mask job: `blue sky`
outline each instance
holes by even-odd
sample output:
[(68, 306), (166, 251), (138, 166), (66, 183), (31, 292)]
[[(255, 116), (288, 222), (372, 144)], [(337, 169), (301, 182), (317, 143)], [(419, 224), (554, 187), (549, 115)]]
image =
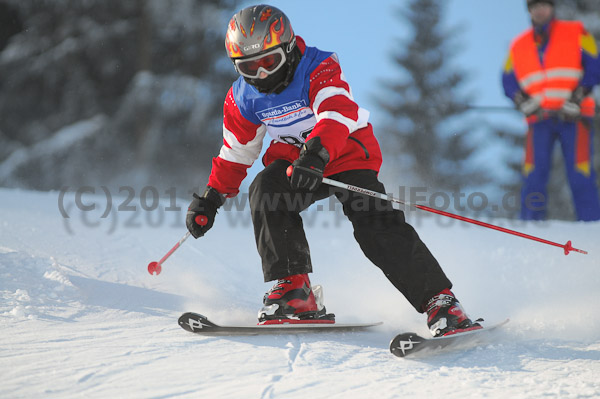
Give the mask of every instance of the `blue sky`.
[[(270, 4), (283, 10), (289, 17), (296, 33), (304, 38), (309, 45), (336, 52), (358, 103), (371, 112), (371, 119), (375, 121), (379, 118), (373, 100), (380, 80), (394, 76), (396, 70), (390, 58), (396, 39), (406, 37), (407, 30), (398, 16), (397, 8), (409, 5), (407, 0), (370, 0), (374, 7), (370, 8), (366, 0), (319, 0), (309, 0), (294, 2), (279, 0), (270, 0)], [(522, 31), (528, 28), (530, 23), (524, 0), (491, 1), (487, 0), (448, 0), (444, 20), (446, 27), (459, 27), (462, 32), (455, 40), (461, 47), (453, 61), (471, 73), (472, 79), (467, 90), (475, 94), (473, 104), (511, 106), (510, 102), (503, 94), (500, 79), (500, 74), (511, 40)], [(522, 120), (518, 114), (503, 113), (503, 118), (509, 118), (518, 123)], [(251, 1), (242, 3), (241, 8), (258, 3)]]

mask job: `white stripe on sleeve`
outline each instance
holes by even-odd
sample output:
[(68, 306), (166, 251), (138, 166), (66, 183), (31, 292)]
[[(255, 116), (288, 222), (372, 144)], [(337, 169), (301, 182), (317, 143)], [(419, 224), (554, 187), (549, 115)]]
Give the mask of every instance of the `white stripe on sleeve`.
[(255, 138), (245, 144), (241, 144), (237, 139), (236, 136), (223, 125), (223, 136), (230, 148), (225, 145), (222, 146), (219, 155), (220, 158), (228, 161), (251, 166), (259, 156), (262, 149), (263, 141), (266, 131), (266, 126), (262, 125), (257, 129)]
[(340, 87), (329, 86), (320, 90), (315, 97), (313, 104), (313, 111), (316, 115), (318, 112), (318, 110), (322, 102), (327, 99), (337, 95), (342, 95), (348, 98), (353, 101), (354, 100), (351, 94), (345, 89)]

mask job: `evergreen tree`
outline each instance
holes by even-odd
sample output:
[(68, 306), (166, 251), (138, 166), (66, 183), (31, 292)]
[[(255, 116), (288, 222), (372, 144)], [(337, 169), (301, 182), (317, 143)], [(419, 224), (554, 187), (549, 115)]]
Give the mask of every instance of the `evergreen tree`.
[[(0, 0), (4, 21), (10, 23), (10, 27), (0, 31), (0, 185), (40, 189), (57, 189), (64, 185), (120, 184), (188, 187), (206, 180), (210, 166), (210, 160), (221, 144), (222, 103), (228, 87), (235, 75), (224, 50), (223, 37), (227, 21), (233, 12), (235, 0), (27, 0)], [(58, 140), (58, 132), (87, 120), (93, 121), (96, 127), (80, 135), (81, 140)]]
[(386, 159), (393, 161), (403, 173), (403, 181), (407, 181), (407, 172), (413, 177), (411, 184), (428, 186), (436, 190), (454, 191), (481, 183), (485, 180), (484, 174), (473, 165), (472, 158), (476, 149), (471, 135), (462, 122), (472, 98), (463, 93), (462, 87), (467, 77), (465, 72), (452, 65), (452, 59), (456, 52), (452, 39), (457, 31), (444, 29), (442, 25), (443, 7), (445, 2), (438, 0), (411, 0), (407, 9), (401, 10), (401, 17), (406, 20), (412, 31), (411, 36), (394, 47), (398, 52), (393, 54), (393, 59), (398, 68), (398, 77), (384, 84), (384, 95), (379, 95), (378, 103), (387, 115), (386, 135), (382, 139)]

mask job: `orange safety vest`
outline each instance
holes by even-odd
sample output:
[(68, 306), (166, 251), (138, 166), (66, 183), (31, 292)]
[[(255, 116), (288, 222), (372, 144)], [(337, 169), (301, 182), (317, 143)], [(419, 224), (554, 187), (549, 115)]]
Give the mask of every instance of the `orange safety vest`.
[[(551, 27), (550, 38), (544, 53), (543, 66), (540, 60), (535, 42), (533, 29), (529, 29), (516, 38), (511, 45), (511, 56), (516, 77), (522, 90), (529, 95), (540, 99), (542, 108), (548, 110), (557, 110), (561, 108), (563, 103), (571, 97), (573, 91), (578, 85), (579, 81), (583, 75), (583, 71), (580, 38), (585, 32), (582, 22), (555, 20)], [(595, 111), (595, 103), (593, 97), (589, 96), (583, 99), (581, 103), (581, 115), (593, 118)], [(530, 123), (536, 120), (535, 115), (527, 119)]]

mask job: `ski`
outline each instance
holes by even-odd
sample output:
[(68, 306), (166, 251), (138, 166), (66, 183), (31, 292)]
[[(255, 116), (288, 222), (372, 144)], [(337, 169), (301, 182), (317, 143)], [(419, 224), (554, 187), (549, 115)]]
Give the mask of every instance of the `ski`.
[(247, 335), (280, 334), (294, 334), (360, 331), (383, 324), (382, 322), (351, 324), (340, 324), (327, 320), (286, 320), (276, 324), (273, 323), (249, 326), (222, 326), (212, 322), (207, 317), (197, 313), (188, 312), (181, 315), (178, 320), (179, 325), (185, 330), (194, 333), (205, 335), (219, 335), (224, 336)]
[(504, 320), (506, 321), (480, 329), (474, 330), (433, 338), (425, 338), (415, 333), (410, 332), (400, 334), (393, 338), (390, 344), (390, 350), (393, 355), (400, 357), (405, 357), (426, 350), (437, 350), (450, 347), (457, 348), (464, 348), (474, 346), (484, 341), (486, 336), (498, 328), (508, 323), (509, 319)]

